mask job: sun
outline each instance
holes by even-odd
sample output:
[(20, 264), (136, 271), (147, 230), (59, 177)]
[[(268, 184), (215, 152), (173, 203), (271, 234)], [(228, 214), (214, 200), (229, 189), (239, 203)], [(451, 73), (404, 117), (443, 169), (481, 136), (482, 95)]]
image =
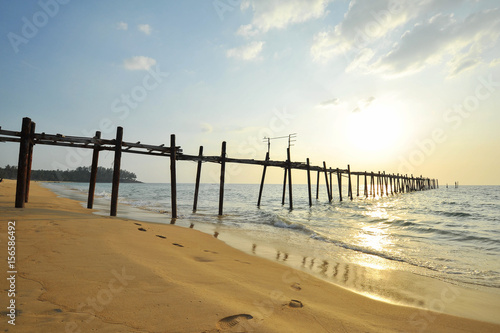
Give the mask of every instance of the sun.
[(375, 103), (357, 112), (353, 112), (348, 115), (346, 120), (345, 135), (346, 141), (351, 145), (353, 149), (360, 151), (376, 153), (390, 153), (395, 150), (404, 135), (404, 128), (405, 124), (401, 113), (396, 112), (395, 108), (383, 103)]

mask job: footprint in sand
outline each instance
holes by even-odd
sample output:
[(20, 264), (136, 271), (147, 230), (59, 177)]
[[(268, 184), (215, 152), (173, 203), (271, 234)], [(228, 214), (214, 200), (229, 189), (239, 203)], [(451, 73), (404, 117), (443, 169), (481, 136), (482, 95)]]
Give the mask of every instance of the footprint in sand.
[(300, 284), (298, 283), (293, 283), (290, 287), (295, 290), (300, 291), (301, 289)]
[(289, 307), (294, 308), (302, 308), (303, 306), (302, 302), (298, 300), (291, 300), (288, 304)]
[(155, 236), (163, 239), (166, 239), (166, 236), (160, 235), (157, 235)]
[(185, 247), (183, 245), (176, 243), (172, 243), (172, 245), (179, 247)]
[(142, 224), (138, 223), (134, 223), (135, 225), (142, 226)]
[(142, 228), (138, 228), (139, 231), (146, 231), (146, 229), (145, 229), (141, 227)]
[(253, 319), (253, 316), (252, 316), (248, 314), (237, 314), (239, 315), (234, 315), (226, 317), (218, 321), (217, 325), (216, 323), (216, 328), (220, 330), (231, 330), (239, 327), (244, 328), (244, 324), (249, 320)]

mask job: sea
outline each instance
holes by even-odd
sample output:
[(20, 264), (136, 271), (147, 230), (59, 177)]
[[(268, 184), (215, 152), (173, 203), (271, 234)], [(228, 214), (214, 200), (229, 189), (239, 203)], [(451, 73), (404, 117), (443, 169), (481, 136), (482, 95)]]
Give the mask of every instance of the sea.
[[(235, 248), (291, 267), (303, 272), (302, 279), (313, 276), (372, 298), (425, 310), (430, 310), (499, 323), (500, 303), (500, 186), (442, 186), (436, 189), (384, 196), (364, 197), (362, 184), (358, 194), (355, 188), (352, 200), (345, 196), (347, 188), (343, 189), (343, 201), (334, 185), (333, 200), (329, 203), (325, 188), (320, 188), (318, 200), (313, 186), (313, 206), (309, 206), (307, 185), (293, 184), (293, 210), (289, 209), (288, 195), (282, 205), (282, 184), (265, 184), (263, 191), (261, 205), (257, 206), (259, 185), (247, 184), (226, 184), (224, 190), (224, 214), (218, 217), (219, 199), (219, 184), (200, 184), (197, 210), (193, 213), (194, 184), (177, 184), (178, 218), (171, 220), (170, 183), (122, 183), (119, 188), (118, 216), (129, 219), (177, 225), (211, 234)], [(86, 207), (88, 183), (42, 183), (60, 196), (78, 200)], [(96, 184), (95, 214), (109, 215), (111, 184)]]

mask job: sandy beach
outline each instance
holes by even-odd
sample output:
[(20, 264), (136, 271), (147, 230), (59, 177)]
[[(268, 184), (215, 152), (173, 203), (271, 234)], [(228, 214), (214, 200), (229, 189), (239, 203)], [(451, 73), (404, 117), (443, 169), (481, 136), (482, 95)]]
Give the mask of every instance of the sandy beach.
[[(9, 274), (5, 259), (1, 281), (2, 317), (0, 327), (7, 332), (274, 332), (500, 332), (499, 325), (380, 302), (354, 293), (283, 265), (236, 250), (210, 235), (192, 229), (95, 215), (75, 201), (59, 197), (36, 183), (31, 184), (30, 201), (23, 209), (14, 209), (15, 181), (4, 180), (0, 185), (0, 203), (2, 219), (0, 237), (4, 255), (7, 254), (8, 229), (9, 221), (15, 221), (15, 274)], [(15, 300), (16, 315), (14, 321), (8, 316), (11, 299)], [(12, 280), (6, 279), (15, 275), (15, 297), (12, 297)]]

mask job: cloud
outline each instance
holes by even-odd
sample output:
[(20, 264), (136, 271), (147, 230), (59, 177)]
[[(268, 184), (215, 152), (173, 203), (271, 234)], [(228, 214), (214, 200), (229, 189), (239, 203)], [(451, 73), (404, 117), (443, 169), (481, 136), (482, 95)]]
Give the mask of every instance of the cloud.
[(273, 29), (283, 29), (292, 24), (301, 23), (306, 21), (324, 16), (327, 12), (327, 4), (332, 0), (275, 0), (271, 1), (267, 0), (243, 0), (240, 6), (241, 10), (244, 11), (251, 8), (253, 12), (253, 18), (251, 24), (240, 27), (240, 29), (255, 32), (259, 31), (264, 33)]
[(240, 47), (230, 49), (226, 51), (226, 56), (229, 58), (234, 58), (247, 61), (256, 60), (260, 54), (262, 50), (264, 43), (263, 41), (255, 41)]
[(124, 60), (124, 68), (128, 70), (148, 70), (153, 66), (156, 64), (156, 60), (148, 57), (142, 56), (136, 56), (131, 58), (127, 59)]
[(321, 102), (318, 106), (321, 107), (327, 108), (327, 107), (339, 105), (340, 103), (340, 99), (338, 98), (335, 98)]
[(352, 112), (360, 112), (366, 109), (372, 104), (375, 99), (375, 97), (371, 96), (370, 97), (359, 100), (357, 103), (358, 107), (354, 108)]
[(246, 25), (244, 25), (240, 26), (236, 33), (238, 35), (246, 37), (250, 37), (254, 36), (258, 34), (258, 31), (254, 29), (252, 25), (250, 24)]
[(213, 131), (213, 126), (211, 124), (203, 122), (203, 123), (200, 124), (201, 132), (206, 133), (212, 133)]
[(438, 14), (427, 21), (415, 25), (412, 30), (408, 31), (402, 36), (400, 41), (393, 49), (378, 60), (372, 67), (374, 71), (383, 71), (392, 74), (404, 74), (418, 71), (429, 65), (443, 62), (451, 54), (455, 54), (454, 58), (447, 62), (450, 68), (449, 72), (457, 74), (466, 69), (470, 69), (480, 63), (480, 54), (495, 45), (500, 37), (500, 10), (494, 9), (472, 14), (462, 21), (456, 19), (452, 14), (448, 15)]
[(357, 52), (375, 44), (380, 47), (380, 40), (390, 42), (393, 33), (407, 24), (414, 19), (422, 19), (418, 16), (430, 15), (461, 4), (465, 0), (420, 0), (406, 1), (382, 0), (352, 0), (342, 22), (333, 27), (329, 27), (315, 35), (310, 52), (313, 60), (319, 63), (324, 63), (341, 54), (348, 56), (351, 52)]
[(150, 35), (152, 31), (152, 27), (148, 24), (139, 24), (137, 27), (139, 28), (137, 29), (147, 35)]
[(124, 22), (119, 22), (118, 24), (117, 22), (116, 28), (119, 30), (127, 30), (128, 28), (128, 24)]
[(495, 67), (499, 65), (500, 65), (500, 58), (495, 58), (497, 59), (492, 60), (489, 65), (491, 67)]

